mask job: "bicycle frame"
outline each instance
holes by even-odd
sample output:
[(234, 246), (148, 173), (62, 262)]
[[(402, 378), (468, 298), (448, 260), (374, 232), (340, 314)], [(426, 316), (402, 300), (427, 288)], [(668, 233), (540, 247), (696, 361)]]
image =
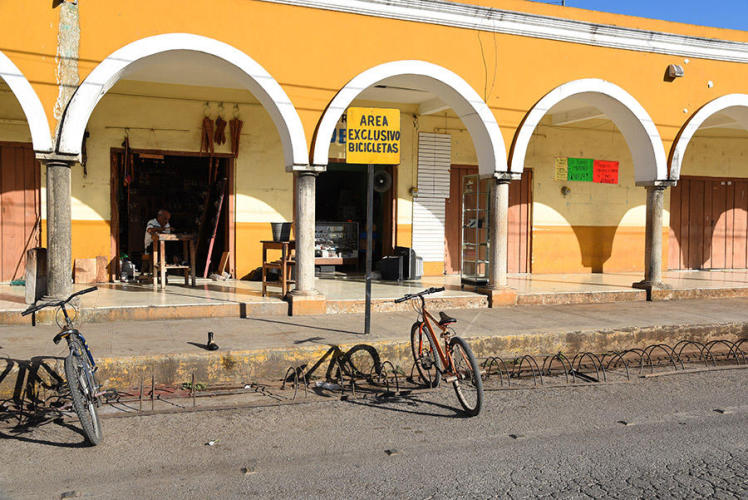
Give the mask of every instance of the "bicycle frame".
[(87, 356), (91, 364), (91, 368), (95, 373), (97, 366), (94, 360), (87, 342), (81, 333), (76, 329), (72, 328), (72, 321), (67, 313), (65, 306), (65, 304), (61, 304), (60, 307), (64, 316), (67, 328), (62, 328), (60, 332), (54, 337), (53, 341), (56, 345), (63, 337), (69, 344), (69, 339), (70, 335), (76, 335), (81, 340)]
[(428, 335), (429, 335), (442, 364), (442, 372), (448, 375), (455, 375), (454, 364), (451, 355), (447, 349), (448, 337), (445, 337), (445, 349), (443, 349), (437, 339), (432, 326), (432, 321), (441, 331), (442, 335), (448, 335), (448, 327), (440, 325), (438, 321), (426, 310), (424, 298), (421, 295), (421, 315), (423, 319), (419, 325), (419, 333), (422, 335), (419, 339), (419, 350), (423, 349), (422, 348), (424, 325)]

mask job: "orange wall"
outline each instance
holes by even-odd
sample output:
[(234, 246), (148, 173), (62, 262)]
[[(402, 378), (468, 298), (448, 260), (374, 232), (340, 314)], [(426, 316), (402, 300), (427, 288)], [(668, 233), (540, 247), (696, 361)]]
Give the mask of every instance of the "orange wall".
[[(322, 111), (339, 89), (357, 74), (377, 64), (398, 59), (424, 59), (441, 65), (464, 77), (485, 99), (498, 119), (506, 143), (510, 145), (515, 128), (534, 103), (558, 85), (578, 78), (599, 77), (620, 85), (640, 101), (655, 120), (667, 148), (688, 116), (697, 108), (720, 95), (746, 91), (748, 64), (692, 59), (686, 67), (686, 76), (670, 83), (662, 80), (667, 64), (684, 62), (681, 57), (598, 47), (510, 35), (475, 32), (471, 30), (243, 0), (197, 0), (193, 2), (134, 0), (125, 3), (104, 1), (80, 3), (80, 74), (83, 79), (99, 61), (125, 44), (150, 35), (172, 32), (190, 32), (222, 40), (246, 52), (268, 70), (287, 92), (301, 116), (310, 143)], [(47, 2), (2, 2), (0, 17), (6, 21), (0, 36), (0, 48), (19, 65), (41, 97), (50, 119), (57, 93), (54, 56), (56, 48), (57, 11)], [(490, 5), (560, 16), (565, 15), (645, 29), (658, 29), (746, 41), (747, 33), (699, 27), (539, 5), (528, 2), (494, 0)], [(708, 79), (715, 82), (714, 89), (706, 88)]]
[[(620, 272), (641, 271), (644, 269), (645, 228), (634, 227), (596, 226), (549, 227), (535, 226), (532, 233), (533, 256), (532, 273)], [(666, 227), (663, 231), (663, 269), (667, 269), (668, 241), (669, 231)]]

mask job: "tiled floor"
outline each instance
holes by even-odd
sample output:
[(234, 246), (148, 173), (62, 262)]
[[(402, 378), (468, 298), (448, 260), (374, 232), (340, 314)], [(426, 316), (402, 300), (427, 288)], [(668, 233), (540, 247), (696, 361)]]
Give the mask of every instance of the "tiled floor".
[[(82, 307), (127, 307), (200, 305), (234, 303), (277, 303), (282, 300), (277, 293), (263, 298), (260, 292), (260, 283), (245, 281), (214, 282), (209, 280), (199, 280), (196, 287), (185, 287), (180, 278), (175, 278), (165, 291), (154, 292), (150, 285), (123, 284), (115, 283), (99, 285), (99, 292), (82, 296)], [(642, 279), (641, 273), (633, 273), (585, 274), (542, 274), (509, 276), (508, 284), (521, 295), (596, 292), (632, 292), (631, 284)], [(675, 289), (693, 289), (748, 288), (748, 270), (730, 271), (708, 271), (664, 272), (664, 281)], [(374, 282), (371, 295), (375, 299), (391, 299), (431, 286), (446, 286), (447, 290), (440, 295), (447, 297), (471, 296), (473, 292), (460, 287), (459, 277), (428, 277), (419, 281), (400, 283)], [(360, 278), (342, 279), (319, 279), (315, 280), (317, 289), (330, 300), (364, 300), (364, 281)], [(25, 310), (23, 287), (0, 285), (0, 310)], [(87, 285), (75, 285), (75, 289), (82, 289)]]

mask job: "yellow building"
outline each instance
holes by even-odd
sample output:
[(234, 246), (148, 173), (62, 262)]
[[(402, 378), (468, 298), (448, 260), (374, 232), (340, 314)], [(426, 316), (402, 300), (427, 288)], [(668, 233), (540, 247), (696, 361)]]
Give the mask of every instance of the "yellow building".
[[(25, 248), (47, 243), (50, 254), (50, 293), (69, 290), (71, 260), (102, 255), (116, 264), (123, 253), (141, 256), (145, 224), (163, 204), (174, 212), (175, 226), (210, 235), (216, 205), (222, 201), (212, 266), (227, 251), (231, 275), (244, 278), (262, 263), (261, 240), (271, 239), (270, 222), (295, 222), (298, 297), (313, 296), (315, 266), (338, 261), (354, 270), (359, 262), (357, 248), (324, 243), (324, 223), (351, 222), (348, 239), (358, 246), (363, 228), (364, 171), (345, 163), (346, 109), (352, 104), (401, 110), (401, 162), (386, 169), (393, 183), (375, 197), (376, 257), (386, 256), (399, 247), (414, 248), (427, 275), (463, 273), (496, 290), (506, 284), (506, 272), (544, 273), (642, 271), (645, 287), (657, 286), (664, 269), (747, 268), (748, 188), (748, 32), (700, 27), (514, 0), (435, 2), (412, 0), (221, 0), (188, 2), (135, 0), (124, 3), (106, 2), (2, 3), (0, 41), (0, 228), (0, 282), (19, 277)], [(475, 201), (464, 193), (466, 186), (481, 186), (483, 215), (469, 215)]]

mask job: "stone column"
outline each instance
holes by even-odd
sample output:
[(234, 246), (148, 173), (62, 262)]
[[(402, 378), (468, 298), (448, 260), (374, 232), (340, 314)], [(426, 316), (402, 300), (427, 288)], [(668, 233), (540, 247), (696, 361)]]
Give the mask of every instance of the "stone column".
[(298, 295), (314, 295), (314, 261), (315, 225), (316, 172), (297, 172), (296, 177), (296, 200), (295, 223), (296, 258), (296, 285), (293, 294)]
[(632, 284), (636, 288), (647, 290), (648, 300), (651, 300), (651, 290), (656, 288), (663, 289), (669, 288), (662, 281), (662, 220), (664, 193), (667, 185), (651, 185), (646, 187), (647, 192), (646, 205), (645, 255), (645, 280)]
[(72, 293), (71, 208), (71, 168), (75, 161), (69, 160), (50, 159), (44, 161), (46, 168), (46, 199), (48, 264), (47, 295), (51, 298), (65, 298)]
[(500, 305), (512, 305), (516, 303), (517, 292), (507, 286), (508, 217), (509, 195), (509, 184), (513, 178), (513, 174), (508, 173), (496, 174), (495, 181), (491, 188), (490, 198), (489, 259), (489, 278), (487, 287), (477, 291), (488, 296), (489, 307)]
[(508, 230), (507, 224), (509, 200), (509, 179), (497, 179), (492, 187), (491, 194), (490, 221), (490, 264), (489, 289), (496, 290), (507, 287), (507, 264)]
[(315, 217), (316, 183), (317, 172), (312, 170), (302, 170), (295, 171), (296, 189), (295, 236), (296, 284), (294, 290), (289, 293), (288, 298), (290, 305), (290, 314), (294, 315), (326, 314), (326, 298), (315, 289)]

